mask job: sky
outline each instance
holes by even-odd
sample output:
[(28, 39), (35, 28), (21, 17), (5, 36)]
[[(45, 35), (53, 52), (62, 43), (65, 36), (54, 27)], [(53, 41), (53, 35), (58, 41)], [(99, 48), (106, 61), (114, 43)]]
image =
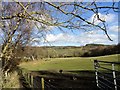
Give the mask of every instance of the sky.
[[(102, 30), (94, 28), (91, 30), (86, 31), (82, 30), (75, 30), (71, 31), (68, 29), (62, 28), (64, 32), (63, 32), (57, 28), (55, 27), (50, 27), (48, 28), (52, 30), (51, 31), (47, 33), (46, 34), (44, 38), (45, 39), (39, 38), (40, 43), (39, 41), (39, 43), (34, 43), (33, 46), (50, 46), (48, 45), (55, 46), (82, 46), (88, 44), (105, 44), (107, 45), (118, 44), (118, 34), (120, 31), (118, 28), (118, 17), (119, 17), (117, 12), (113, 12), (112, 9), (107, 15), (102, 11), (104, 10), (100, 10), (99, 14), (100, 18), (105, 19), (108, 26), (107, 25), (107, 30), (109, 35), (113, 41), (110, 41)], [(95, 17), (94, 13), (86, 13), (88, 14), (84, 14), (84, 18), (88, 18), (87, 20), (91, 22), (92, 22), (94, 15)], [(58, 16), (59, 18), (60, 16), (63, 21), (66, 18), (63, 14), (63, 17), (60, 13)], [(103, 5), (108, 6), (112, 3), (110, 1), (110, 3), (108, 2), (104, 2)], [(97, 24), (100, 22), (96, 19), (95, 18), (95, 23)], [(55, 14), (51, 14), (55, 16), (57, 15)], [(1, 41), (1, 37), (0, 39)]]
[[(102, 12), (102, 9), (99, 13), (99, 16), (104, 19), (105, 19), (108, 26), (107, 25), (107, 30), (109, 35), (113, 41), (110, 41), (107, 37), (103, 31), (95, 28), (91, 31), (91, 30), (86, 32), (81, 30), (74, 30), (74, 32), (67, 32), (67, 33), (59, 31), (58, 28), (53, 27), (53, 33), (47, 33), (44, 40), (42, 40), (41, 44), (33, 44), (38, 46), (40, 45), (44, 46), (45, 45), (50, 46), (48, 45), (55, 46), (82, 46), (88, 44), (102, 44), (111, 45), (118, 44), (118, 32), (120, 32), (120, 30), (118, 28), (118, 14), (119, 13), (110, 11), (107, 15)], [(91, 14), (88, 14), (84, 17), (89, 17), (88, 21), (91, 21), (92, 23), (92, 20), (95, 15), (90, 13)], [(96, 24), (100, 23), (99, 22), (96, 18), (95, 21), (96, 19)], [(107, 5), (106, 6), (110, 4), (109, 2), (103, 4)], [(63, 28), (64, 31), (66, 31), (68, 30)]]

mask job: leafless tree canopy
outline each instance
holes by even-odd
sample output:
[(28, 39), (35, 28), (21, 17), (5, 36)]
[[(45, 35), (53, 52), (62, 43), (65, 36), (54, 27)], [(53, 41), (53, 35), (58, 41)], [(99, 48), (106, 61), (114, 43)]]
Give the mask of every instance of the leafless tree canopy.
[[(108, 12), (111, 11), (117, 12), (118, 10), (118, 8), (115, 2), (113, 2), (108, 6), (99, 2), (60, 2), (58, 3), (52, 2), (9, 2), (3, 2), (2, 4), (2, 8), (0, 11), (0, 29), (2, 40), (2, 49), (1, 58), (6, 61), (12, 60), (15, 54), (14, 52), (18, 47), (19, 46), (23, 47), (29, 44), (35, 40), (33, 39), (37, 37), (39, 38), (44, 37), (45, 33), (45, 32), (52, 31), (50, 30), (54, 27), (56, 27), (60, 29), (67, 28), (73, 30), (77, 29), (78, 30), (91, 30), (94, 28), (102, 30), (107, 36), (109, 40), (113, 41), (112, 40), (109, 36), (107, 32), (107, 28), (106, 20), (100, 18), (99, 13), (102, 10), (106, 15), (110, 13)], [(92, 21), (87, 20), (91, 17), (87, 16), (88, 12), (89, 13), (93, 14), (95, 15)], [(95, 19), (99, 20), (100, 24), (96, 24)], [(7, 64), (7, 62), (5, 62), (4, 65), (5, 67)]]

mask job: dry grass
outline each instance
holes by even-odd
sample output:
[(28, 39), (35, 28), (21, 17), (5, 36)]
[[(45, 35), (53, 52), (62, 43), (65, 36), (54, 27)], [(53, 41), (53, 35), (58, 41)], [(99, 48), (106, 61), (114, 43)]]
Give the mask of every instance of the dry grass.
[(14, 73), (10, 74), (11, 75), (5, 78), (5, 82), (3, 86), (3, 88), (20, 88), (19, 76), (18, 76), (17, 72), (12, 72)]

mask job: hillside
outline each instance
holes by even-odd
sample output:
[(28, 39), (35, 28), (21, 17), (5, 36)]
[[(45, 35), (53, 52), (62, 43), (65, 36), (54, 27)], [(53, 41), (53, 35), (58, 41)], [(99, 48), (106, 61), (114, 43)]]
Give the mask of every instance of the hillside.
[(24, 52), (26, 52), (24, 55), (26, 54), (26, 56), (31, 56), (31, 55), (37, 58), (37, 59), (44, 58), (60, 58), (65, 57), (63, 58), (70, 57), (90, 57), (101, 56), (115, 54), (119, 54), (120, 52), (119, 48), (120, 46), (120, 45), (110, 45), (94, 44), (88, 44), (84, 46), (50, 46), (34, 47), (26, 47), (24, 50)]
[[(87, 44), (84, 46), (40, 46), (42, 47), (34, 46), (29, 46), (20, 48), (17, 50), (16, 57), (26, 57), (31, 58), (32, 56), (36, 59), (49, 58), (60, 58), (75, 57), (91, 57), (102, 56), (116, 54), (120, 54), (120, 44), (118, 45), (112, 45), (96, 44)], [(1, 49), (1, 45), (0, 47)]]

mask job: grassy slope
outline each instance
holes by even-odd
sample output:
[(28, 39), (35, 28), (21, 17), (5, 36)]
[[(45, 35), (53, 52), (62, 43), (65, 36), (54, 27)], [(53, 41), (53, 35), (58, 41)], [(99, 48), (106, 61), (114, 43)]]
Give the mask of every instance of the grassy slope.
[(118, 55), (116, 54), (117, 55), (112, 55), (97, 57), (89, 57), (91, 58), (85, 57), (84, 58), (82, 57), (65, 58), (53, 58), (46, 60), (48, 61), (43, 60), (37, 61), (25, 62), (21, 64), (20, 63), (20, 67), (30, 70), (61, 70), (59, 69), (66, 70), (93, 70), (94, 68), (93, 64), (93, 60), (97, 59), (101, 60), (112, 61), (118, 61)]

